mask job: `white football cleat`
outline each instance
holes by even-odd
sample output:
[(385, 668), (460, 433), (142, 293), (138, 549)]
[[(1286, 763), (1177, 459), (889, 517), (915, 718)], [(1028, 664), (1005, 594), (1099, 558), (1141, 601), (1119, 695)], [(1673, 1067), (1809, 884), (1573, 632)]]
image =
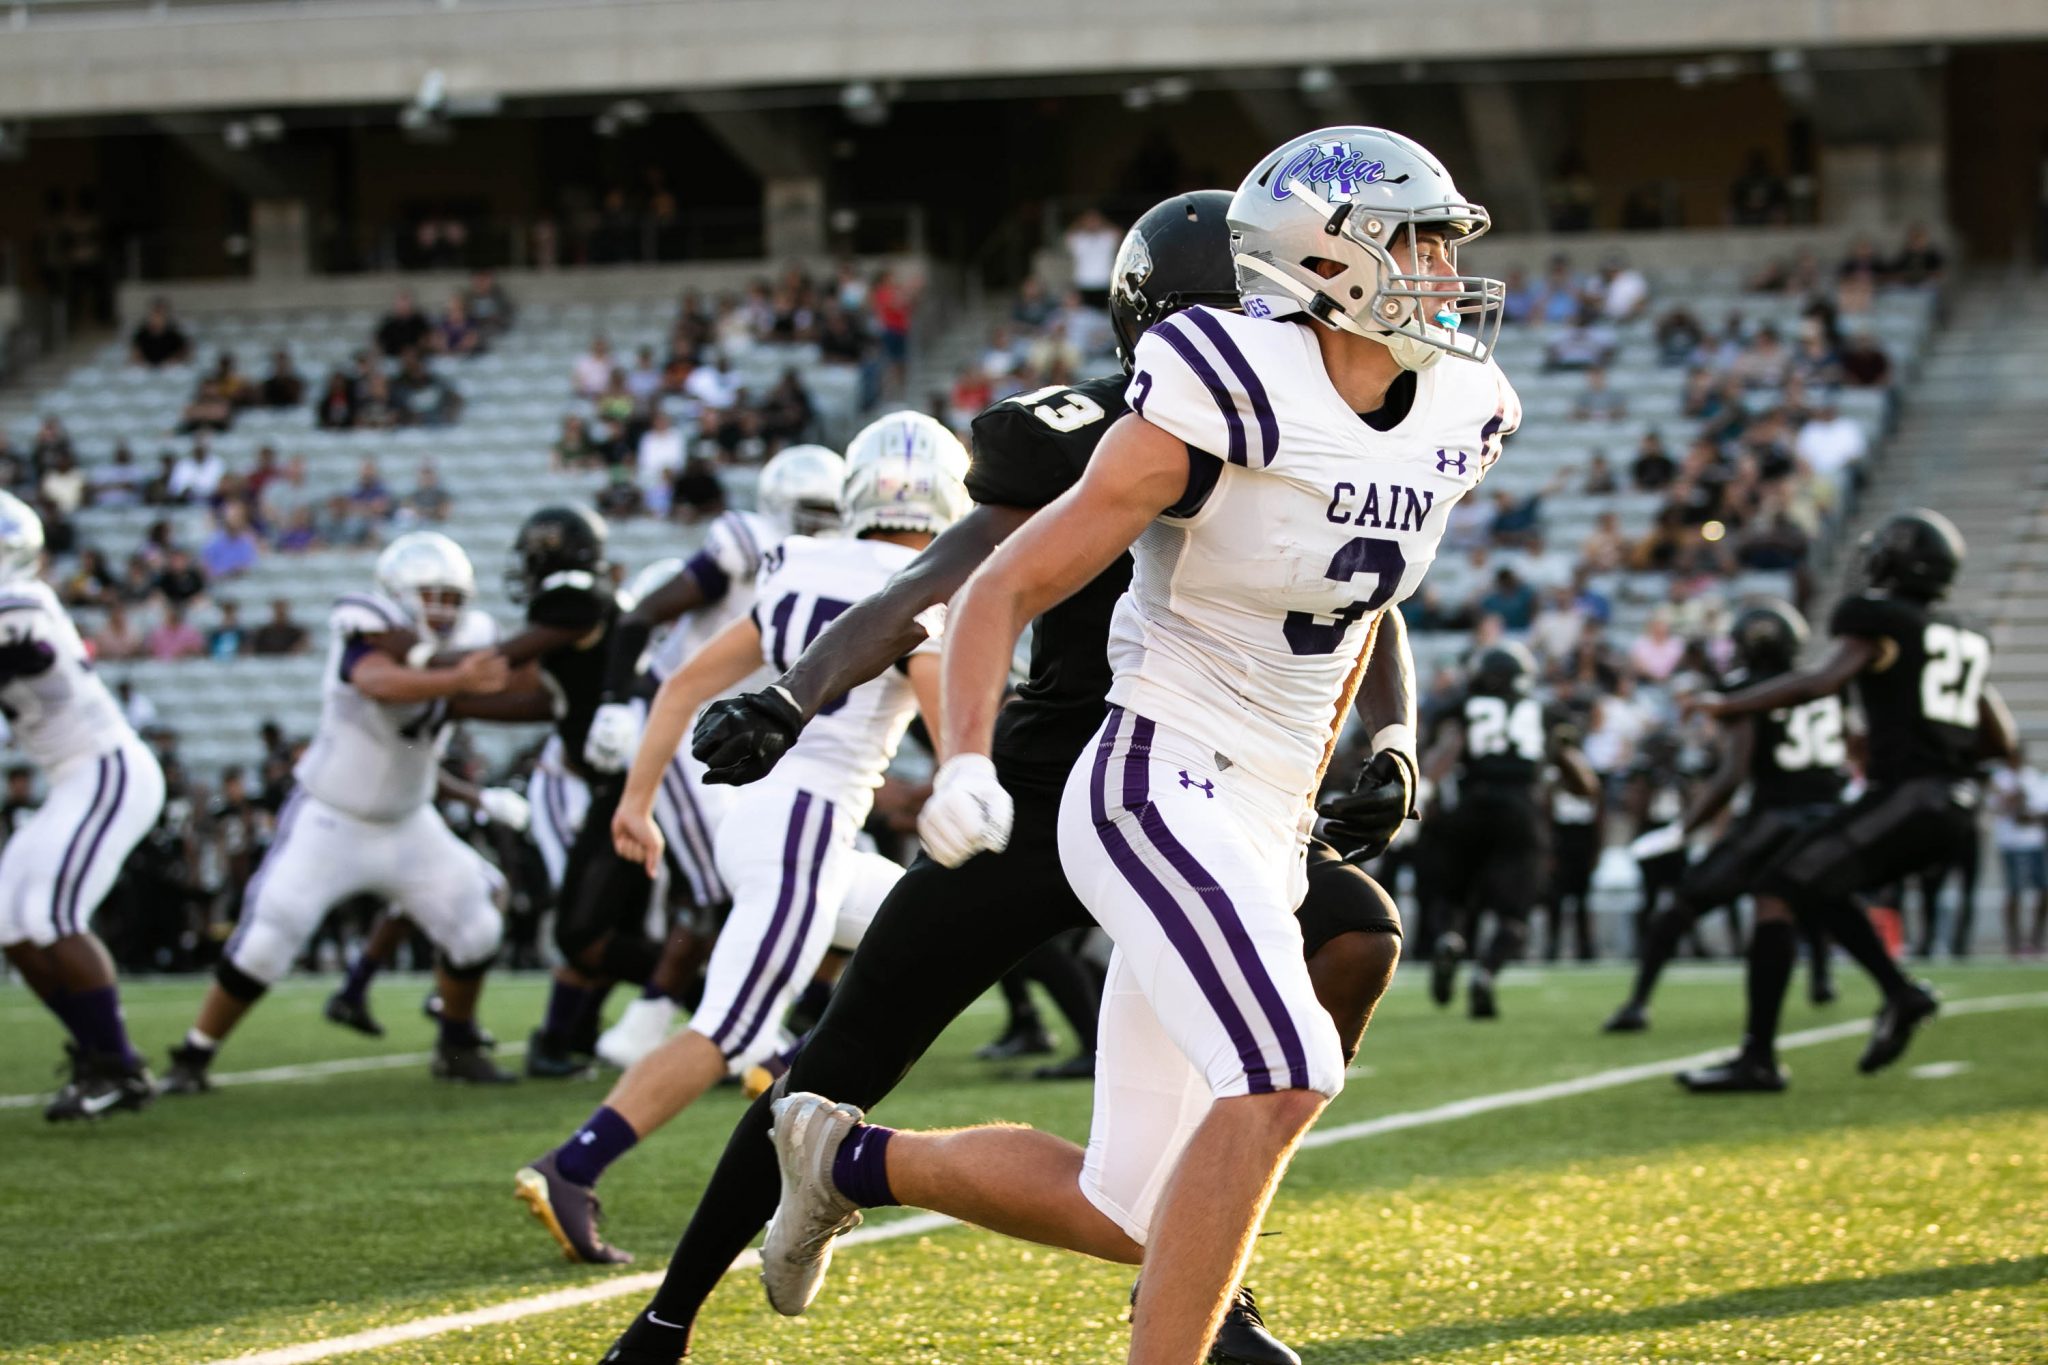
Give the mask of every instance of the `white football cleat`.
[(660, 1046), (666, 1039), (678, 1012), (677, 1004), (665, 997), (635, 999), (627, 1007), (617, 1022), (601, 1035), (596, 1045), (596, 1055), (609, 1065), (625, 1070)]
[(761, 1277), (771, 1306), (785, 1316), (801, 1315), (815, 1298), (831, 1261), (833, 1240), (862, 1223), (861, 1209), (839, 1191), (832, 1179), (833, 1162), (841, 1144), (865, 1115), (856, 1106), (835, 1103), (813, 1093), (797, 1093), (774, 1102), (771, 1135), (781, 1172), (781, 1200), (768, 1226), (761, 1252)]

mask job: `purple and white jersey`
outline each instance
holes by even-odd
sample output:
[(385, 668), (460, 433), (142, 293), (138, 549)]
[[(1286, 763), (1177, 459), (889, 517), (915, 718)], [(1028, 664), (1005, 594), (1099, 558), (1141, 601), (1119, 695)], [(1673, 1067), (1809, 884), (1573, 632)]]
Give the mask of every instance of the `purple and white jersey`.
[(48, 775), (74, 760), (108, 752), (135, 738), (118, 704), (93, 668), (91, 657), (69, 616), (48, 584), (32, 578), (0, 586), (0, 709), (22, 751)]
[[(728, 625), (747, 615), (756, 600), (755, 583), (765, 557), (781, 541), (783, 533), (775, 522), (754, 512), (727, 511), (709, 523), (702, 548), (685, 562), (683, 570), (697, 581), (705, 603), (681, 616), (652, 649), (647, 665), (657, 680), (666, 678)], [(765, 672), (747, 680), (740, 690), (750, 690), (768, 678)]]
[(1220, 462), (1215, 485), (1203, 500), (1155, 520), (1134, 546), (1134, 580), (1113, 616), (1109, 647), (1112, 702), (1212, 742), (1223, 759), (1306, 801), (1312, 792), (1357, 670), (1369, 620), (1414, 593), (1435, 556), (1451, 509), (1483, 476), (1520, 420), (1520, 401), (1497, 365), (1450, 358), (1417, 373), (1413, 406), (1390, 431), (1376, 431), (1349, 408), (1327, 377), (1315, 337), (1306, 325), (1194, 307), (1154, 326), (1137, 345), (1128, 397), (1133, 412)]
[[(779, 673), (789, 667), (825, 626), (857, 602), (879, 590), (919, 553), (909, 547), (882, 540), (791, 536), (769, 556), (758, 581), (754, 619), (761, 632), (763, 659)], [(828, 799), (861, 825), (916, 708), (915, 694), (902, 667), (895, 667), (825, 703), (775, 770), (777, 775)], [(929, 636), (912, 654), (937, 654), (943, 631), (943, 604), (918, 616)]]
[[(356, 819), (381, 822), (399, 821), (432, 801), (448, 721), (447, 700), (386, 704), (359, 693), (350, 680), (354, 667), (370, 650), (368, 638), (394, 630), (413, 630), (413, 622), (401, 606), (380, 594), (361, 592), (338, 597), (330, 615), (331, 642), (323, 675), (322, 713), (314, 739), (294, 770), (295, 779), (312, 797)], [(459, 639), (481, 628), (466, 616), (456, 633)], [(489, 640), (464, 639), (460, 647), (471, 647)]]

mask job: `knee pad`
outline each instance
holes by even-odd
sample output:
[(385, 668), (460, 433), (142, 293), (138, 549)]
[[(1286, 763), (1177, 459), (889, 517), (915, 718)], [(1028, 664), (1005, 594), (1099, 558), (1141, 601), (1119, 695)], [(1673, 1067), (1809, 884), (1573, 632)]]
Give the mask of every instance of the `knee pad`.
[(231, 971), (239, 981), (250, 983), (254, 990), (253, 994), (236, 996), (241, 999), (253, 999), (271, 984), (288, 973), (304, 941), (298, 935), (285, 933), (276, 926), (257, 920), (246, 923), (232, 939), (217, 974), (230, 994), (237, 994), (225, 975)]
[(457, 979), (474, 979), (481, 976), (494, 960), (503, 939), (504, 917), (494, 907), (489, 914), (474, 914), (454, 933), (438, 943), (440, 960), (444, 970)]
[(252, 1003), (261, 997), (268, 989), (268, 983), (257, 979), (224, 958), (216, 967), (215, 979), (225, 993), (244, 1004)]

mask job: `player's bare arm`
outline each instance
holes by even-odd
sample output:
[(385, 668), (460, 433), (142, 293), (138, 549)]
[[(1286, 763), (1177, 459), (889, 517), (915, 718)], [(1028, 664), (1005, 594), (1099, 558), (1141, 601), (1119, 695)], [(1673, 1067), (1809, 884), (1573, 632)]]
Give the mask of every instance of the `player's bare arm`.
[(1729, 694), (1703, 694), (1687, 700), (1687, 708), (1721, 719), (1777, 709), (1837, 693), (1858, 675), (1869, 669), (1882, 669), (1888, 662), (1886, 640), (1845, 635), (1836, 637), (1833, 650), (1827, 658), (1809, 669), (1797, 670)]
[(1126, 416), (1108, 434), (1078, 483), (1019, 528), (971, 577), (952, 605), (940, 669), (946, 712), (939, 745), (942, 759), (963, 753), (988, 754), (1012, 650), (1027, 623), (1086, 584), (1124, 553), (1154, 518), (1181, 498), (1187, 486), (1189, 457), (1182, 441), (1136, 416)]
[(1980, 695), (1979, 706), (1980, 751), (1989, 759), (2008, 760), (2018, 758), (2020, 751), (2020, 739), (2017, 724), (2007, 705), (1995, 687), (1987, 684)]
[(436, 700), (441, 698), (487, 694), (501, 690), (510, 678), (507, 660), (498, 652), (490, 649), (467, 652), (449, 664), (414, 668), (374, 648), (358, 658), (348, 676), (354, 687), (365, 696), (378, 702), (399, 703)]
[(1719, 758), (1716, 768), (1707, 781), (1694, 796), (1680, 820), (1681, 829), (1689, 835), (1703, 827), (1725, 808), (1749, 776), (1755, 741), (1754, 726), (1745, 724), (1722, 727)]

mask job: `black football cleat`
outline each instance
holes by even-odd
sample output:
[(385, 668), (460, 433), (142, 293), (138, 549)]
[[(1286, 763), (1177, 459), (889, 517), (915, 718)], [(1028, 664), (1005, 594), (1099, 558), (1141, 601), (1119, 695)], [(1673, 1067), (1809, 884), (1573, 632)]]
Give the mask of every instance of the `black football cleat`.
[(165, 1074), (161, 1088), (162, 1093), (174, 1095), (195, 1095), (209, 1092), (214, 1088), (208, 1071), (217, 1053), (211, 1050), (182, 1044), (169, 1049), (170, 1064)]
[(1834, 1003), (1837, 998), (1837, 993), (1829, 973), (1817, 972), (1810, 975), (1808, 995), (1810, 1003), (1815, 1006), (1825, 1006)]
[(382, 1038), (386, 1030), (372, 1015), (365, 1001), (338, 992), (328, 997), (322, 1013), (328, 1021), (373, 1038)]
[(1438, 1006), (1448, 1006), (1453, 998), (1458, 967), (1467, 950), (1462, 936), (1454, 932), (1441, 934), (1436, 942), (1431, 961), (1430, 996)]
[(496, 1085), (516, 1083), (518, 1076), (498, 1066), (483, 1043), (444, 1043), (436, 1044), (430, 1067), (433, 1078), (469, 1084)]
[[(443, 1019), (443, 1001), (438, 991), (431, 991), (422, 999), (421, 1010), (423, 1016), (438, 1025)], [(477, 1024), (476, 1031), (479, 1040), (485, 1048), (495, 1048), (498, 1041), (495, 1034)]]
[(1685, 1090), (1697, 1094), (1738, 1093), (1774, 1093), (1783, 1091), (1788, 1083), (1786, 1074), (1774, 1061), (1743, 1052), (1724, 1064), (1676, 1073), (1675, 1079)]
[(1273, 1335), (1266, 1327), (1252, 1291), (1241, 1286), (1223, 1318), (1206, 1358), (1207, 1365), (1301, 1365), (1299, 1355)]
[(1035, 1080), (1092, 1080), (1096, 1073), (1096, 1055), (1092, 1052), (1084, 1052), (1060, 1062), (1043, 1065), (1034, 1069), (1032, 1075)]
[(1056, 1051), (1054, 1041), (1042, 1023), (1035, 1021), (1011, 1027), (997, 1040), (978, 1049), (975, 1054), (977, 1059), (988, 1061), (1013, 1060), (1030, 1056), (1049, 1056)]
[(642, 1312), (600, 1360), (600, 1365), (678, 1365), (689, 1353), (690, 1328), (661, 1320), (654, 1309)]
[(1865, 1074), (1873, 1073), (1895, 1062), (1906, 1050), (1916, 1029), (1939, 1010), (1939, 998), (1927, 983), (1911, 983), (1907, 991), (1888, 999), (1877, 1014), (1869, 1042), (1858, 1063), (1858, 1070)]
[(121, 1110), (140, 1111), (154, 1099), (157, 1088), (146, 1067), (139, 1062), (129, 1063), (118, 1057), (87, 1054), (72, 1043), (67, 1043), (69, 1079), (45, 1110), (45, 1119), (54, 1123), (97, 1119)]
[(1495, 1019), (1499, 1014), (1492, 982), (1490, 975), (1485, 973), (1475, 973), (1468, 986), (1468, 1016), (1473, 1019)]
[(1649, 1028), (1649, 1017), (1644, 1007), (1632, 1001), (1623, 1004), (1603, 1023), (1602, 1032), (1610, 1034), (1644, 1032)]
[(594, 1188), (573, 1183), (560, 1173), (553, 1152), (518, 1171), (515, 1177), (515, 1194), (551, 1234), (567, 1260), (590, 1264), (629, 1264), (635, 1259), (632, 1254), (604, 1243), (598, 1229), (602, 1209)]
[(536, 1029), (530, 1036), (524, 1064), (527, 1077), (538, 1079), (583, 1079), (594, 1073), (589, 1054), (579, 1054), (558, 1041), (544, 1029)]

